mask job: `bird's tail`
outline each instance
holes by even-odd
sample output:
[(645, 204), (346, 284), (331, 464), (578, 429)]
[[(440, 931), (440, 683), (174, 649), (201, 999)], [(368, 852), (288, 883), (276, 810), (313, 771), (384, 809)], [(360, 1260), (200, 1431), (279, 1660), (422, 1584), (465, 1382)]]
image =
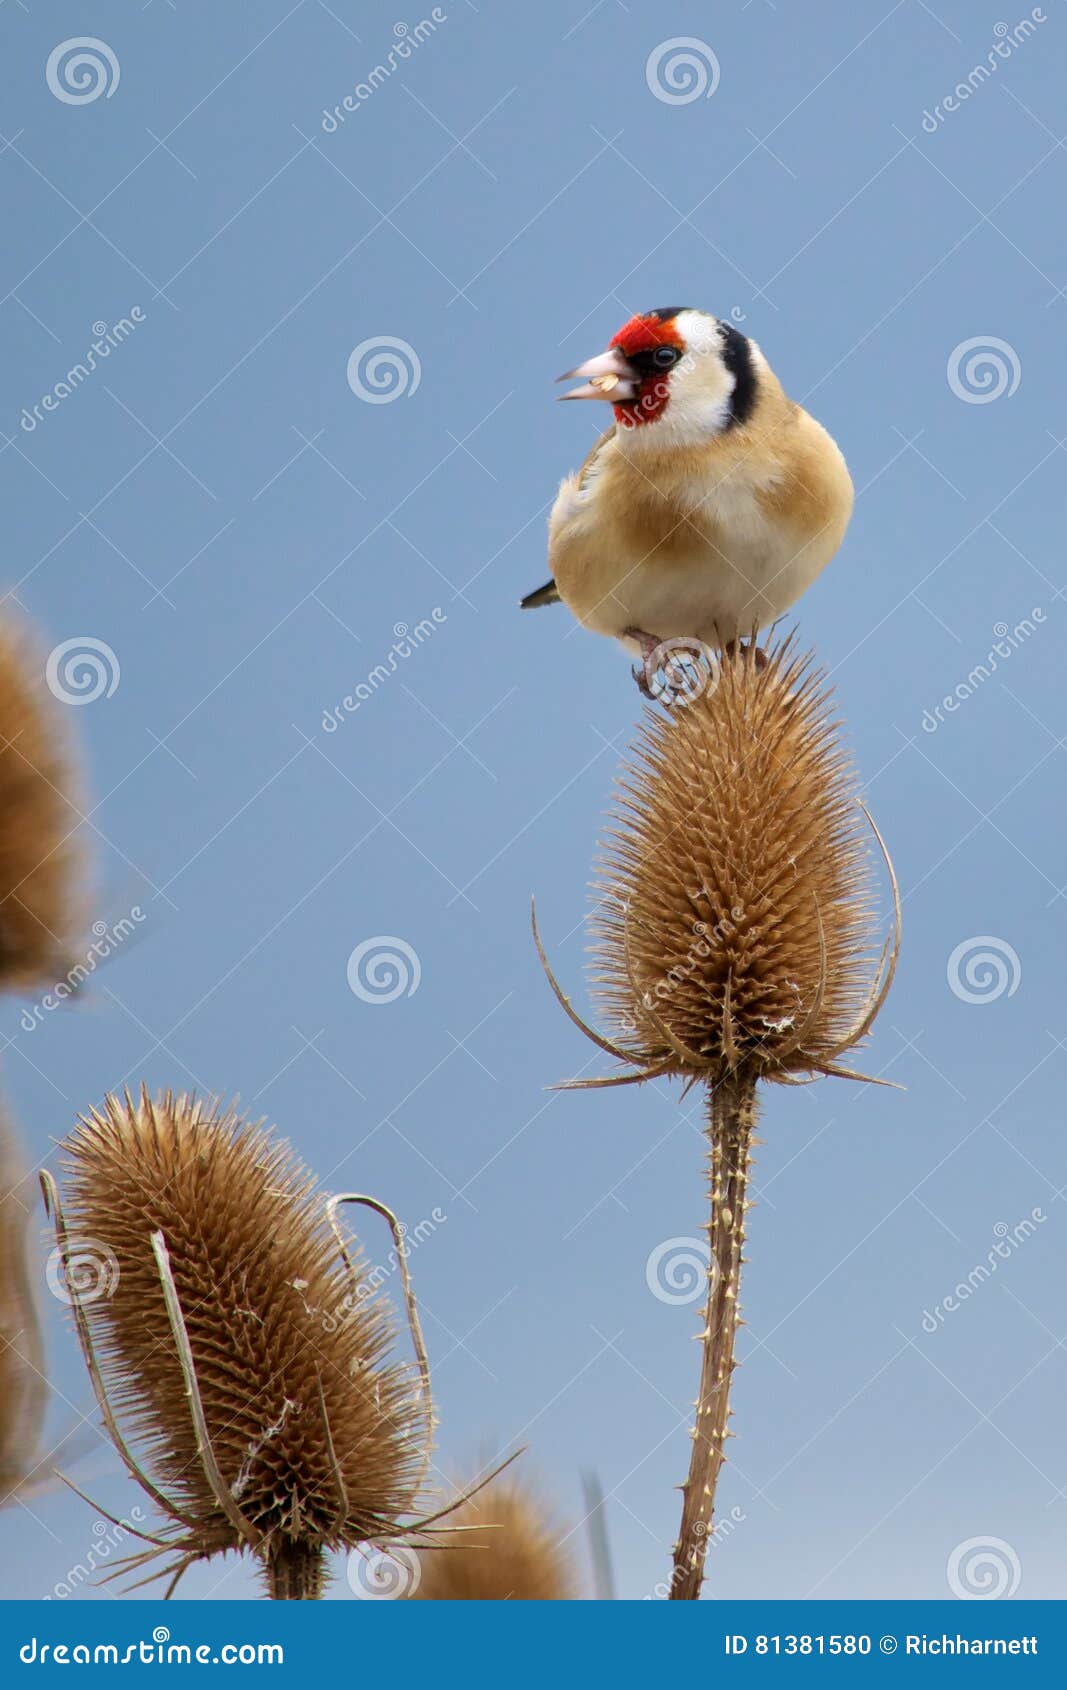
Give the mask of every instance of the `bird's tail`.
[(553, 578), (546, 583), (520, 600), (520, 608), (525, 610), (532, 609), (560, 602), (560, 594)]

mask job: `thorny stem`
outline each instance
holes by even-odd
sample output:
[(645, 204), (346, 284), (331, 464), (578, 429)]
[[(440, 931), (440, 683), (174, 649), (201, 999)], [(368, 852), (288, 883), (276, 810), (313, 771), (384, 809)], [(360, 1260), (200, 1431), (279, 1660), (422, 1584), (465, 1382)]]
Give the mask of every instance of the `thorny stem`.
[(266, 1570), (269, 1598), (276, 1600), (309, 1600), (322, 1598), (325, 1582), (325, 1558), (322, 1548), (317, 1544), (301, 1540), (283, 1539), (266, 1560)]
[(739, 1289), (745, 1228), (746, 1192), (756, 1114), (755, 1083), (730, 1074), (710, 1090), (708, 1131), (710, 1195), (708, 1293), (701, 1341), (702, 1361), (688, 1476), (682, 1488), (683, 1507), (669, 1595), (670, 1600), (697, 1600), (703, 1582), (706, 1551), (711, 1531), (716, 1486), (728, 1433), (730, 1382), (735, 1365), (734, 1344), (739, 1318)]

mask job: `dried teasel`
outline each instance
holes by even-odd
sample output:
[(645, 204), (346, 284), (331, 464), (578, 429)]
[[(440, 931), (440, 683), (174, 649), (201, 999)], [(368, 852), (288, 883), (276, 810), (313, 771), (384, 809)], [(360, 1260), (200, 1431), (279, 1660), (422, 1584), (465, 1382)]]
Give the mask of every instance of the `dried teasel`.
[(891, 983), (895, 946), (888, 941), (877, 959), (869, 822), (829, 709), (830, 697), (810, 656), (797, 655), (789, 638), (757, 660), (751, 647), (714, 667), (706, 691), (669, 715), (648, 711), (599, 861), (593, 917), (594, 995), (603, 1006), (609, 1034), (594, 1041), (632, 1069), (612, 1085), (669, 1074), (716, 1084), (726, 1078), (794, 1083), (823, 1074), (857, 1078), (838, 1060), (866, 1037)]
[(251, 1552), (262, 1563), (271, 1597), (304, 1599), (323, 1593), (326, 1551), (397, 1540), (434, 1542), (434, 1518), (417, 1520), (412, 1513), (428, 1461), (432, 1426), (428, 1372), (413, 1297), (408, 1300), (419, 1368), (389, 1360), (393, 1333), (387, 1306), (368, 1286), (358, 1248), (340, 1232), (335, 1199), (327, 1204), (288, 1147), (261, 1128), (214, 1104), (167, 1092), (153, 1101), (143, 1090), (139, 1100), (113, 1097), (83, 1117), (64, 1146), (65, 1205), (50, 1177), (44, 1176), (74, 1316), (105, 1425), (128, 1469), (166, 1518), (161, 1529), (127, 1567), (167, 1562), (149, 1577), (171, 1574), (169, 1593), (189, 1564), (230, 1550)]
[(412, 1600), (542, 1601), (577, 1600), (578, 1593), (574, 1569), (561, 1532), (546, 1509), (528, 1488), (511, 1479), (489, 1484), (463, 1504), (452, 1517), (454, 1536), (450, 1545), (420, 1555), (421, 1576), (410, 1592)]
[[(703, 1317), (701, 1382), (670, 1595), (674, 1600), (698, 1597), (726, 1435), (758, 1081), (803, 1084), (823, 1074), (865, 1080), (840, 1060), (866, 1037), (891, 985), (899, 940), (899, 896), (880, 836), (861, 805), (852, 765), (842, 748), (824, 677), (788, 637), (763, 653), (750, 645), (711, 663), (706, 687), (666, 714), (648, 711), (598, 864), (597, 903), (593, 913), (594, 993), (605, 1013), (606, 1033), (597, 1032), (577, 1015), (549, 969), (535, 926), (535, 938), (553, 990), (569, 1016), (601, 1050), (626, 1064), (622, 1074), (570, 1083), (582, 1089), (676, 1076), (707, 1086), (711, 1208), (707, 1302)], [(894, 897), (896, 931), (878, 953), (871, 832), (885, 859)]]
[(30, 1208), (27, 1181), (8, 1121), (0, 1111), (0, 1507), (19, 1496), (34, 1473), (49, 1395), (37, 1301), (34, 1291), (28, 1257)]
[(58, 721), (56, 703), (44, 687), (41, 661), (14, 627), (0, 620), (0, 989), (16, 990), (46, 984), (62, 976), (69, 968), (82, 916), (79, 855), (72, 835), (81, 817), (71, 797), (71, 772)]

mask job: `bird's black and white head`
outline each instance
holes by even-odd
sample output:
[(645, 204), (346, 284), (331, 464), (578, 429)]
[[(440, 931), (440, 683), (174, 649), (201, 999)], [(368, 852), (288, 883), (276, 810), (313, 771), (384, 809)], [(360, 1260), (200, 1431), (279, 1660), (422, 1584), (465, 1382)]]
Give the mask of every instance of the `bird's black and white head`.
[(665, 307), (633, 316), (612, 339), (607, 351), (572, 370), (560, 380), (584, 378), (586, 384), (561, 396), (566, 399), (603, 399), (613, 404), (618, 427), (635, 446), (696, 444), (745, 424), (758, 404), (761, 373), (766, 368), (758, 347), (731, 323), (692, 307)]

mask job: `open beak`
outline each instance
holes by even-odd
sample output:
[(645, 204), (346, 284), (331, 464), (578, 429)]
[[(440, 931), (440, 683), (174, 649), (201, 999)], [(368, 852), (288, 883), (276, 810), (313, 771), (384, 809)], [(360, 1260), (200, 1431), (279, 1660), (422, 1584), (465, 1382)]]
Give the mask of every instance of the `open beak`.
[(560, 381), (584, 378), (585, 384), (557, 397), (564, 400), (583, 399), (600, 399), (615, 403), (626, 403), (636, 397), (640, 384), (639, 373), (618, 348), (612, 348), (559, 377)]

